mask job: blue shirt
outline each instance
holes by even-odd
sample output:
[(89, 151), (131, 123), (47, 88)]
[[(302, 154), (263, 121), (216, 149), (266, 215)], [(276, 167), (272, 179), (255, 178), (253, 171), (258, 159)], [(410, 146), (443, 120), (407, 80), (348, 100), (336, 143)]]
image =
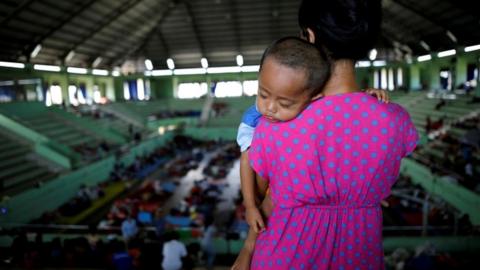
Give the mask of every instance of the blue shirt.
[(256, 127), (261, 116), (262, 116), (258, 110), (256, 104), (248, 108), (243, 115), (242, 120), (239, 126), (237, 136), (237, 142), (242, 152), (246, 151), (250, 146), (252, 141), (255, 128)]

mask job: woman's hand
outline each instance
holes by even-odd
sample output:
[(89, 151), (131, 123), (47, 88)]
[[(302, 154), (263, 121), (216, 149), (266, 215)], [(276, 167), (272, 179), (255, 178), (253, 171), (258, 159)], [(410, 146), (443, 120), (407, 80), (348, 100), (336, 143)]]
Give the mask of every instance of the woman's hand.
[(383, 102), (385, 103), (389, 103), (390, 99), (390, 98), (387, 91), (385, 90), (379, 89), (369, 88), (365, 90), (366, 93), (371, 95), (377, 97), (378, 100)]

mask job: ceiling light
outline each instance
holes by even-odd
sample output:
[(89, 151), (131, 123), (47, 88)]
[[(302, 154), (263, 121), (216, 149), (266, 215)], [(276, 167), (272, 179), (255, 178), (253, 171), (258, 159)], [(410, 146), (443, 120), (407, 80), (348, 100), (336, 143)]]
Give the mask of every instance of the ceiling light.
[(103, 60), (102, 57), (97, 57), (92, 64), (92, 67), (97, 67), (102, 61)]
[(75, 54), (75, 51), (73, 50), (71, 50), (67, 55), (65, 58), (65, 62), (70, 62), (73, 58)]
[(211, 74), (228, 73), (237, 73), (241, 71), (241, 67), (237, 66), (232, 66), (230, 67), (215, 67), (209, 68), (207, 69), (207, 73)]
[(370, 61), (358, 61), (356, 64), (357, 67), (370, 67), (371, 65)]
[(381, 67), (386, 65), (386, 61), (382, 60), (376, 60), (378, 61), (373, 61), (373, 66), (376, 67)]
[(369, 53), (369, 59), (372, 61), (376, 59), (377, 55), (377, 51), (376, 49), (372, 49)]
[(108, 70), (100, 69), (93, 69), (92, 72), (93, 75), (97, 75), (106, 76), (108, 75)]
[(466, 47), (464, 49), (465, 52), (469, 52), (477, 50), (480, 50), (480, 44), (476, 45), (474, 45)]
[(430, 51), (430, 47), (427, 43), (422, 40), (421, 42), (420, 40), (420, 44), (425, 50)]
[(172, 70), (168, 69), (170, 70), (152, 70), (151, 73), (152, 76), (171, 76), (173, 74)]
[(241, 72), (258, 72), (260, 67), (259, 65), (252, 65), (250, 66), (242, 66), (241, 68)]
[(201, 61), (201, 66), (204, 68), (208, 68), (208, 60), (206, 58), (202, 58)]
[(191, 75), (200, 74), (204, 74), (206, 73), (206, 69), (204, 68), (189, 68), (185, 69), (176, 69), (173, 71), (174, 75)]
[(244, 62), (243, 56), (241, 55), (237, 55), (236, 58), (236, 62), (238, 66), (243, 66)]
[(454, 43), (457, 43), (457, 39), (455, 35), (451, 32), (448, 30), (447, 29), (446, 34)]
[(417, 57), (417, 61), (420, 62), (431, 60), (431, 56), (429, 53), (428, 55), (424, 55)]
[(172, 70), (176, 67), (175, 66), (174, 62), (172, 58), (168, 58), (166, 62), (167, 64), (168, 69)]
[(26, 65), (22, 63), (12, 62), (8, 62), (0, 61), (0, 67), (4, 67), (17, 68), (24, 68), (25, 66)]
[(439, 58), (444, 57), (445, 57), (449, 56), (454, 55), (456, 54), (456, 50), (454, 49), (449, 50), (443, 51), (438, 53), (437, 55)]
[(87, 69), (83, 68), (71, 67), (67, 67), (67, 71), (68, 73), (81, 74), (87, 74)]
[(145, 62), (145, 66), (147, 70), (153, 70), (153, 65), (151, 60), (150, 59), (146, 59)]
[(42, 48), (41, 44), (38, 44), (31, 53), (30, 56), (31, 58), (35, 58), (38, 54)]
[(36, 70), (47, 71), (58, 72), (62, 69), (58, 66), (49, 65), (35, 64), (33, 68)]

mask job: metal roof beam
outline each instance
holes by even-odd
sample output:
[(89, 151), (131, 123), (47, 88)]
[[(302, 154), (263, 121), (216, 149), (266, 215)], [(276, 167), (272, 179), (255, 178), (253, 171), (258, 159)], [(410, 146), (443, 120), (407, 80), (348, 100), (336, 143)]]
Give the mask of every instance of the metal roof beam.
[(94, 29), (88, 34), (82, 37), (81, 40), (72, 45), (68, 51), (64, 52), (65, 56), (69, 51), (74, 50), (79, 46), (86, 42), (87, 41), (113, 22), (115, 21), (126, 12), (130, 10), (133, 7), (143, 1), (144, 0), (128, 0), (125, 2), (117, 8), (105, 16), (105, 19)]
[[(402, 8), (407, 10), (413, 13), (432, 24), (435, 25), (440, 28), (445, 32), (445, 36), (447, 31), (454, 32), (442, 22), (435, 18), (426, 14), (417, 8), (417, 4), (413, 2), (409, 1), (406, 2), (402, 0), (392, 0), (392, 2), (396, 4)], [(458, 37), (456, 31), (454, 34)]]
[(238, 54), (242, 54), (241, 47), (241, 40), (240, 33), (238, 25), (238, 12), (236, 0), (229, 0), (229, 6), (231, 10), (231, 19), (233, 30), (233, 35), (235, 40), (235, 44)]
[[(169, 1), (164, 5), (167, 8), (162, 11), (164, 12), (159, 12), (160, 15), (157, 18), (152, 28), (138, 44), (138, 45), (131, 48), (125, 53), (123, 51), (120, 53), (115, 55), (115, 57), (109, 57), (114, 59), (114, 62), (112, 62), (112, 66), (114, 66), (125, 61), (129, 57), (139, 51), (144, 49), (148, 43), (156, 33), (160, 36), (161, 40), (164, 44), (168, 54), (169, 54), (169, 50), (168, 46), (163, 37), (158, 31), (162, 24), (165, 19), (171, 11), (175, 6), (173, 1)], [(120, 54), (124, 53), (124, 55), (118, 60)]]
[(201, 53), (203, 57), (206, 57), (206, 52), (202, 41), (197, 23), (189, 1), (183, 1), (184, 4), (188, 15), (190, 19), (191, 25), (193, 29), (195, 38), (199, 46)]
[(80, 14), (85, 10), (91, 6), (97, 0), (91, 0), (80, 6), (79, 8), (74, 11), (72, 15), (68, 17), (63, 20), (55, 27), (51, 29), (46, 33), (39, 38), (34, 40), (36, 41), (35, 42), (30, 44), (23, 52), (26, 56), (28, 62), (30, 59), (30, 53), (37, 44), (41, 43), (47, 38), (60, 29), (74, 18)]
[(24, 0), (19, 6), (5, 17), (0, 23), (0, 27), (2, 27), (6, 25), (11, 19), (15, 17), (28, 7), (34, 0)]

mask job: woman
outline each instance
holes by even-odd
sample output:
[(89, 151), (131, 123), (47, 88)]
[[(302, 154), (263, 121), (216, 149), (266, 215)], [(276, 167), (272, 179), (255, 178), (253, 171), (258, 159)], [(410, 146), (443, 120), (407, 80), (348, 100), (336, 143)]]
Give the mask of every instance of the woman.
[[(323, 91), (326, 97), (312, 104), (299, 118), (287, 123), (269, 124), (262, 119), (255, 132), (267, 136), (255, 136), (251, 149), (249, 154), (257, 174), (268, 176), (275, 205), (269, 218), (267, 230), (259, 235), (259, 239), (254, 244), (255, 234), (251, 231), (233, 269), (239, 269), (288, 269), (292, 267), (300, 269), (352, 269), (383, 268), (382, 230), (380, 200), (389, 194), (391, 186), (398, 175), (401, 158), (413, 150), (416, 144), (417, 134), (407, 113), (397, 105), (376, 104), (374, 100), (361, 94), (355, 79), (355, 61), (364, 57), (372, 49), (380, 28), (381, 14), (380, 1), (370, 0), (319, 1), (304, 0), (299, 9), (299, 22), (304, 38), (310, 42), (326, 49), (333, 61), (332, 74)], [(295, 157), (290, 148), (281, 146), (292, 142), (287, 140), (280, 144), (268, 144), (267, 135), (284, 130), (287, 134), (290, 123), (297, 127), (304, 125), (308, 135), (316, 140), (308, 146), (309, 151), (295, 154), (303, 158), (310, 157), (309, 162), (299, 163), (283, 168), (278, 165), (285, 161), (281, 157)], [(314, 118), (317, 129), (309, 128), (304, 121), (308, 115)], [(258, 164), (254, 160), (269, 160)], [(251, 266), (249, 259), (254, 251)], [(273, 157), (266, 152), (276, 153)], [(270, 162), (277, 164), (270, 167)], [(301, 142), (310, 139), (305, 137)], [(267, 148), (271, 151), (261, 151)]]

